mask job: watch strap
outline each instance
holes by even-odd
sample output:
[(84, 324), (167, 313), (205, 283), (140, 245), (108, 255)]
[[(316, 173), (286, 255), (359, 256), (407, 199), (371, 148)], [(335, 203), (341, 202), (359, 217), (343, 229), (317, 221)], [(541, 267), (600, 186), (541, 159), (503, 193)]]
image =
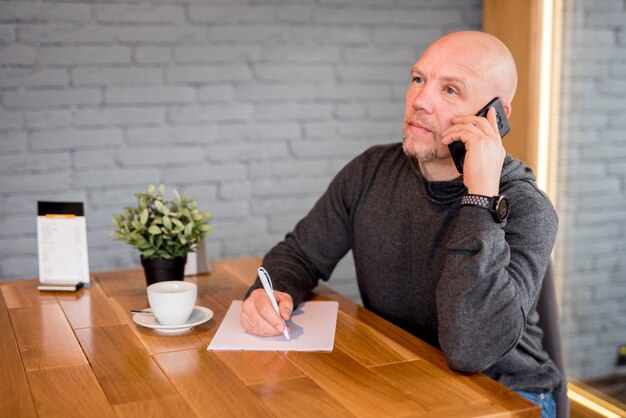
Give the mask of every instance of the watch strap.
[(493, 205), (494, 197), (490, 197), (482, 195), (469, 194), (462, 197), (461, 204), (463, 206), (473, 206), (483, 208), (491, 211)]
[(504, 195), (500, 195), (491, 197), (482, 195), (469, 194), (464, 196), (461, 201), (461, 206), (472, 206), (488, 210), (492, 215), (495, 221), (499, 223), (504, 222), (508, 217), (509, 205), (508, 198)]

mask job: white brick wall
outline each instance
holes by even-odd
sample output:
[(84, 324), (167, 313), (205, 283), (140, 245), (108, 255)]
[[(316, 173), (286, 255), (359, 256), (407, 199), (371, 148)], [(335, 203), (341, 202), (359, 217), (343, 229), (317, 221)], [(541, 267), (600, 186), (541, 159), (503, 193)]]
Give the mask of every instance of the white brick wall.
[[(335, 173), (351, 158), (372, 144), (400, 140), (403, 99), (410, 67), (428, 42), (449, 31), (481, 27), (481, 0), (278, 0), (144, 1), (104, 0), (97, 2), (9, 0), (0, 3), (0, 279), (37, 276), (35, 221), (36, 200), (82, 200), (86, 205), (91, 270), (115, 269), (138, 266), (137, 252), (109, 238), (111, 214), (134, 202), (133, 193), (152, 183), (164, 182), (171, 189), (175, 186), (198, 198), (203, 208), (213, 212), (215, 233), (207, 242), (211, 258), (262, 255), (308, 211)], [(341, 263), (331, 284), (358, 299), (350, 260)]]
[(577, 378), (586, 378), (626, 371), (616, 366), (617, 347), (626, 343), (626, 125), (626, 35), (626, 0), (614, 0), (598, 2), (590, 0), (567, 0), (566, 4), (567, 20), (563, 62), (563, 115), (559, 154), (559, 191), (560, 240), (556, 251), (563, 270), (563, 321), (567, 364), (570, 374)]

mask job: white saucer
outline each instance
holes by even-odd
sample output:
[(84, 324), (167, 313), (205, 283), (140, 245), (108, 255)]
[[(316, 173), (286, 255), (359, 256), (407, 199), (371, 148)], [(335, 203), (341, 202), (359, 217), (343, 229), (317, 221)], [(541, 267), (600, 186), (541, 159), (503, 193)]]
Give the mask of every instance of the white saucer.
[[(159, 332), (172, 333), (184, 331), (201, 324), (212, 318), (213, 313), (210, 309), (200, 306), (195, 306), (187, 322), (179, 325), (161, 325), (155, 316), (135, 313), (132, 318), (136, 324), (159, 331)], [(145, 312), (151, 312), (150, 308), (142, 310)]]

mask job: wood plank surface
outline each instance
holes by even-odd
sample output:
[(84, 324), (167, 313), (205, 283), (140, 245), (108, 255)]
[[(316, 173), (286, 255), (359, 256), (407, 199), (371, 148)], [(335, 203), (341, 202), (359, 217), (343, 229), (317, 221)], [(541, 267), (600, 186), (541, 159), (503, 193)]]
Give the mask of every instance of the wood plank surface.
[[(498, 405), (488, 402), (483, 402), (474, 404), (462, 406), (458, 406), (440, 410), (435, 412), (431, 411), (414, 415), (413, 418), (430, 418), (434, 417), (441, 418), (474, 418), (478, 417), (501, 418), (519, 417), (521, 415), (513, 414), (509, 411), (504, 409)], [(533, 417), (540, 418), (539, 410), (537, 414)]]
[(124, 320), (111, 306), (109, 300), (98, 283), (94, 281), (88, 291), (82, 289), (76, 292), (57, 292), (57, 299), (73, 329), (89, 327), (95, 327), (124, 324)]
[(127, 297), (116, 297), (112, 298), (112, 304), (119, 314), (124, 316), (124, 321), (147, 350), (149, 354), (190, 349), (206, 345), (192, 330), (175, 333), (166, 334), (137, 324), (132, 320), (132, 315), (129, 309), (143, 309), (149, 306), (147, 300), (146, 294)]
[(62, 367), (50, 369), (28, 371), (28, 378), (39, 417), (115, 417), (115, 414), (89, 365)]
[(339, 310), (336, 332), (335, 346), (339, 348), (366, 366), (378, 365), (410, 360), (415, 360), (419, 358), (416, 354), (398, 344), (364, 324), (360, 322)]
[(17, 340), (25, 370), (32, 370), (86, 364), (88, 363), (75, 336), (60, 306), (56, 303), (9, 310), (13, 328)]
[(203, 289), (202, 292), (199, 287), (199, 294), (197, 302), (197, 305), (209, 308), (213, 313), (213, 317), (205, 323), (193, 328), (194, 333), (201, 339), (205, 345), (208, 345), (217, 331), (226, 313), (227, 309), (218, 301), (211, 296), (209, 292)]
[[(440, 351), (421, 340), (404, 331), (395, 325), (387, 321), (361, 306), (322, 285), (317, 287), (315, 300), (334, 300), (340, 302), (340, 309), (352, 317), (372, 328), (382, 335), (391, 339), (406, 349), (412, 351), (422, 359), (446, 372), (455, 373), (449, 367), (445, 358)], [(459, 378), (467, 385), (493, 403), (509, 411), (514, 410), (518, 411), (519, 417), (533, 417), (540, 412), (534, 404), (502, 385), (482, 374), (475, 374), (468, 376), (462, 374)]]
[(270, 415), (263, 404), (244, 384), (214, 353), (203, 348), (199, 349), (159, 354), (154, 357), (182, 397), (193, 409), (197, 415), (212, 417), (266, 417)]
[(116, 405), (124, 403), (174, 396), (175, 392), (163, 373), (128, 326), (124, 325), (111, 326), (96, 328), (87, 328), (76, 330), (76, 334), (103, 389), (111, 404)]
[[(9, 316), (4, 299), (0, 293), (0, 395), (0, 416), (5, 417), (35, 417), (36, 415), (25, 372), (22, 363), (18, 345), (11, 324)], [(12, 394), (9, 396), (4, 394)]]
[(294, 411), (298, 418), (313, 418), (326, 417), (341, 418), (356, 417), (331, 396), (310, 379), (306, 377), (286, 380), (281, 380), (274, 382), (268, 382), (251, 386), (249, 388), (264, 404), (276, 417), (286, 416), (285, 411)]
[(225, 260), (220, 262), (220, 268), (221, 267), (233, 274), (233, 276), (247, 287), (251, 286), (257, 276), (257, 270), (262, 264), (262, 257), (250, 257), (241, 259)]
[(242, 300), (246, 290), (241, 286), (234, 288), (228, 288), (219, 283), (225, 279), (212, 276), (211, 279), (216, 279), (212, 283), (205, 280), (198, 282), (199, 298), (203, 299), (204, 295), (210, 295), (213, 303), (205, 305), (214, 311), (220, 309), (226, 311), (233, 300)]
[(336, 400), (353, 414), (363, 417), (379, 417), (388, 416), (391, 410), (395, 416), (402, 416), (414, 414), (425, 410), (403, 393), (397, 390), (384, 379), (359, 363), (336, 347), (332, 353), (315, 353), (293, 352), (287, 353), (287, 357), (312, 380), (324, 390), (332, 394)]
[(229, 416), (379, 417), (394, 416), (419, 417), (539, 417), (540, 411), (535, 405), (484, 375), (467, 375), (451, 371), (441, 352), (323, 285), (317, 286), (313, 300), (337, 300), (340, 304), (335, 347), (332, 353), (290, 352), (210, 351), (206, 350), (233, 299), (241, 300), (255, 276), (261, 257), (251, 257), (246, 259), (216, 261), (210, 274), (190, 276), (185, 279), (198, 284), (198, 305), (210, 308), (215, 316), (205, 323), (179, 334), (162, 334), (134, 323), (129, 309), (148, 308), (145, 278), (141, 270), (95, 273), (91, 287), (72, 294), (38, 292), (34, 280), (0, 284), (0, 416), (108, 416), (127, 417), (150, 416), (220, 417)]
[(218, 351), (214, 352), (223, 363), (227, 365), (246, 385), (250, 385), (305, 376), (300, 370), (283, 355), (279, 352), (272, 351), (266, 352), (256, 352), (250, 351), (246, 352), (232, 351)]
[(211, 308), (214, 314), (210, 320), (205, 323), (193, 328), (194, 333), (201, 339), (206, 347), (211, 342), (221, 323), (226, 313), (226, 311), (222, 308), (214, 310), (215, 305), (211, 305)]
[(93, 277), (101, 287), (104, 292), (108, 297), (123, 296), (132, 296), (145, 294), (147, 285), (144, 274), (142, 270), (120, 270), (116, 271), (99, 273), (94, 273)]
[(192, 276), (188, 280), (194, 281), (198, 284), (199, 296), (208, 294), (226, 310), (227, 310), (233, 300), (242, 300), (249, 286), (243, 282), (235, 279), (235, 276), (220, 263), (215, 263), (214, 268), (209, 275)]
[[(115, 311), (122, 317), (124, 322), (128, 325), (151, 354), (196, 348), (209, 343), (201, 338), (205, 337), (210, 341), (218, 326), (216, 319), (212, 319), (207, 322), (196, 327), (192, 330), (174, 334), (166, 334), (135, 324), (129, 309), (144, 309), (149, 307), (145, 278), (142, 271), (124, 271), (112, 273), (95, 273), (96, 280), (108, 296)], [(212, 297), (207, 289), (208, 277), (200, 276), (192, 276), (185, 279), (197, 283), (199, 278), (201, 283), (198, 284), (198, 299), (196, 304), (202, 306), (210, 308), (214, 313), (214, 317), (221, 320), (225, 311), (221, 303)]]
[(487, 402), (486, 398), (469, 389), (458, 378), (458, 374), (451, 372), (446, 372), (422, 360), (418, 360), (373, 367), (372, 369), (376, 374), (384, 378), (387, 382), (401, 391), (427, 410), (437, 412), (454, 407)]
[(461, 379), (468, 388), (484, 397), (493, 403), (503, 408), (508, 411), (516, 411), (515, 417), (526, 418), (540, 418), (541, 412), (537, 405), (516, 393), (512, 390), (498, 383), (494, 380), (482, 374), (474, 374), (469, 376), (461, 376)]
[(322, 285), (316, 288), (316, 295), (312, 300), (331, 300), (339, 302), (340, 306), (340, 310), (362, 323), (375, 330), (380, 334), (393, 341), (398, 345), (411, 352), (421, 358), (446, 370), (450, 370), (446, 361), (441, 352), (427, 343), (408, 333), (397, 326), (385, 320), (374, 313), (326, 287)]
[(7, 309), (23, 308), (41, 305), (47, 303), (58, 303), (55, 295), (60, 292), (39, 291), (37, 288), (37, 280), (24, 280), (7, 283), (3, 283), (1, 289), (2, 294), (6, 303)]
[(199, 415), (195, 414), (181, 397), (177, 396), (172, 396), (161, 398), (120, 404), (113, 407), (118, 417), (123, 418), (137, 418), (141, 417), (160, 418), (183, 417), (185, 418), (206, 416), (206, 414)]

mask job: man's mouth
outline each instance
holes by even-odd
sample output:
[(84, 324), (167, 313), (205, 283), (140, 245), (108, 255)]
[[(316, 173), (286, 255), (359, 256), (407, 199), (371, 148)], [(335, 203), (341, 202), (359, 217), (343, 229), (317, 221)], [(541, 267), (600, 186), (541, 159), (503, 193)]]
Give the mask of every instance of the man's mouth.
[(419, 122), (414, 120), (406, 120), (405, 122), (407, 130), (411, 132), (416, 134), (433, 133), (430, 129)]

